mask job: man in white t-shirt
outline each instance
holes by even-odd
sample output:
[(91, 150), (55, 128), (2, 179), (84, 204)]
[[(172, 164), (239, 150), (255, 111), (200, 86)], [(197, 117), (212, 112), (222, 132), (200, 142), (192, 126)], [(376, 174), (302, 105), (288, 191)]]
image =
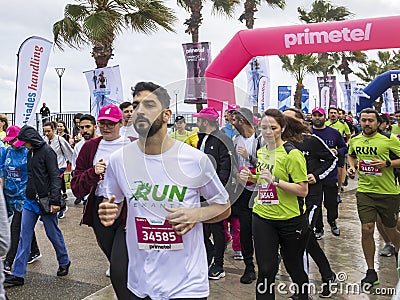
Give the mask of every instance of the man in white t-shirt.
[(107, 172), (110, 155), (131, 141), (127, 138), (121, 137), (120, 132), (123, 117), (120, 108), (112, 103), (101, 108), (97, 120), (97, 124), (100, 129), (101, 136), (97, 138), (93, 138), (85, 142), (77, 158), (73, 177), (71, 183), (71, 187), (75, 196), (82, 199), (88, 195), (83, 214), (81, 223), (85, 224), (93, 228), (98, 244), (110, 263), (110, 271), (112, 278), (113, 287), (119, 299), (125, 299), (129, 294), (127, 287), (127, 270), (126, 266), (127, 256), (125, 238), (125, 219), (123, 214), (116, 221), (114, 225), (106, 228), (101, 223), (97, 212), (99, 203), (101, 203), (106, 194), (104, 177)]
[(123, 114), (123, 125), (120, 130), (120, 135), (123, 137), (127, 137), (131, 139), (132, 141), (132, 138), (138, 138), (138, 135), (133, 125), (132, 117), (133, 111), (133, 107), (131, 102), (127, 101), (126, 102), (122, 102), (119, 106)]
[[(170, 97), (165, 89), (151, 82), (140, 82), (135, 86), (133, 103), (134, 109), (133, 119), (135, 128), (139, 135), (138, 140), (111, 155), (105, 179), (108, 199), (99, 205), (99, 216), (104, 226), (112, 226), (120, 214), (124, 197), (127, 199), (128, 211), (126, 230), (126, 238), (129, 257), (128, 274), (128, 287), (133, 294), (128, 299), (205, 299), (209, 294), (207, 258), (203, 238), (203, 227), (201, 222), (212, 223), (225, 219), (230, 213), (228, 194), (220, 181), (210, 160), (204, 153), (186, 144), (177, 142), (167, 135), (167, 123), (172, 113), (169, 107)], [(200, 195), (206, 200), (206, 205), (200, 205)]]

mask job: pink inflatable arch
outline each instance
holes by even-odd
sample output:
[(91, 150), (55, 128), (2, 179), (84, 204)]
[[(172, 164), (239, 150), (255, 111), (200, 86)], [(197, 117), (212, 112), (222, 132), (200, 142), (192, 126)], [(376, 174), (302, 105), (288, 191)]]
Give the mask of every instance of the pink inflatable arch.
[(223, 103), (235, 104), (235, 98), (233, 80), (238, 74), (254, 56), (280, 55), (310, 53), (352, 51), (374, 49), (396, 48), (400, 47), (400, 16), (356, 20), (287, 26), (239, 31), (230, 41), (208, 67), (205, 74), (207, 86), (208, 105), (216, 108), (222, 115)]

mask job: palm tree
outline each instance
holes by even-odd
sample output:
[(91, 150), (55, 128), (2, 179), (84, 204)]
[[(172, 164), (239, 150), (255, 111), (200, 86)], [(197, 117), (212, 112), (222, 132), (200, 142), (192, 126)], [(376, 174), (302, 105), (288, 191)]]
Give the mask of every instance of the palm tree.
[[(199, 29), (202, 23), (203, 18), (202, 16), (203, 0), (177, 0), (178, 5), (182, 7), (187, 11), (190, 12), (190, 18), (186, 19), (184, 23), (187, 27), (184, 33), (188, 33), (192, 38), (192, 43), (199, 43)], [(239, 2), (239, 0), (211, 0), (213, 5), (212, 6), (212, 12), (216, 14), (222, 14), (230, 18), (232, 17), (235, 8)], [(203, 108), (202, 104), (196, 104), (196, 108), (197, 112), (201, 111)]]
[[(257, 7), (261, 5), (263, 1), (261, 0), (245, 0), (244, 7), (244, 11), (240, 17), (239, 16), (239, 21), (243, 22), (243, 20), (245, 20), (247, 29), (253, 29), (254, 27), (254, 22), (255, 18), (254, 16), (258, 9)], [(286, 1), (284, 0), (264, 0), (268, 6), (269, 5), (272, 8), (277, 8), (284, 9), (286, 5)]]
[[(329, 1), (323, 0), (315, 0), (310, 11), (308, 12), (304, 9), (300, 7), (297, 8), (300, 20), (306, 23), (317, 23), (333, 21), (342, 21), (354, 15), (344, 6), (334, 6)], [(349, 61), (354, 58), (361, 59), (362, 55), (359, 53), (345, 54), (337, 55), (330, 53), (320, 53), (319, 58), (321, 69), (320, 70), (323, 74), (325, 85), (326, 85), (327, 74), (332, 72), (335, 69), (340, 69), (348, 80), (348, 76), (352, 71), (349, 66)], [(340, 65), (336, 66), (335, 65), (338, 61), (340, 61)]]
[[(184, 23), (188, 28), (184, 31), (192, 36), (192, 43), (196, 43), (199, 42), (199, 29), (202, 23), (203, 18), (202, 16), (203, 0), (177, 0), (178, 5), (182, 7), (187, 11), (190, 12), (190, 18), (186, 19)], [(212, 13), (217, 14), (221, 14), (231, 18), (233, 14), (235, 7), (239, 4), (240, 0), (212, 0)]]
[[(400, 67), (400, 51), (396, 52), (396, 51), (391, 52), (389, 51), (378, 51), (378, 61), (372, 59), (366, 61), (362, 67), (359, 67), (360, 71), (353, 73), (362, 80), (363, 83), (367, 85), (372, 81), (379, 75), (390, 70), (399, 69)], [(377, 111), (381, 111), (381, 107), (383, 103), (383, 96), (381, 95), (373, 104)], [(393, 86), (392, 89), (395, 102), (399, 100), (398, 86)]]
[(175, 32), (172, 26), (176, 19), (173, 10), (163, 5), (163, 0), (76, 0), (80, 4), (67, 4), (64, 11), (64, 18), (56, 22), (53, 26), (53, 31), (55, 44), (62, 50), (65, 45), (78, 49), (88, 45), (92, 46), (92, 55), (98, 68), (107, 66), (109, 60), (113, 55), (113, 43), (117, 35), (127, 28), (141, 33), (150, 34), (158, 30), (160, 27), (168, 31)]
[(305, 76), (309, 74), (313, 74), (317, 73), (320, 67), (318, 65), (318, 57), (314, 54), (297, 54), (293, 55), (283, 55), (279, 57), (283, 64), (282, 69), (290, 73), (292, 77), (296, 78), (296, 90), (294, 96), (294, 107), (301, 109), (301, 103), (302, 91), (304, 87), (303, 83)]

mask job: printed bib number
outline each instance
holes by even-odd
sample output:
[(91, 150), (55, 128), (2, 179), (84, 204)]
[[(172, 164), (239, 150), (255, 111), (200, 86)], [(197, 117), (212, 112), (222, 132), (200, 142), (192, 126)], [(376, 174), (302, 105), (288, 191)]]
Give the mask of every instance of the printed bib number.
[(270, 185), (266, 184), (259, 184), (258, 187), (258, 201), (257, 199), (258, 204), (265, 205), (270, 205), (279, 204), (279, 201), (277, 193), (276, 186), (275, 186), (271, 184)]
[(138, 244), (139, 249), (146, 250), (179, 250), (184, 248), (183, 243), (182, 236), (177, 235), (175, 231), (173, 230), (172, 225), (165, 220), (161, 221), (157, 221), (151, 220), (144, 218), (136, 217), (135, 220), (136, 228), (137, 232)]
[(360, 160), (359, 164), (359, 168), (360, 174), (370, 175), (377, 176), (382, 176), (382, 170), (381, 168), (377, 168), (370, 165), (372, 161), (368, 160)]
[(6, 170), (7, 174), (7, 178), (16, 181), (21, 181), (21, 169), (19, 168), (11, 167), (7, 167)]

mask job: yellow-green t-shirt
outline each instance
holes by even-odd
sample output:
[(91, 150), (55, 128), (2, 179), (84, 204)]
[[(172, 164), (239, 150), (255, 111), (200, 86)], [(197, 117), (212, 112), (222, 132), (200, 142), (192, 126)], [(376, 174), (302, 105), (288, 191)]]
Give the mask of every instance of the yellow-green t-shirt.
[(188, 138), (190, 134), (189, 131), (185, 131), (185, 133), (183, 134), (179, 134), (178, 131), (175, 131), (173, 132), (169, 135), (170, 137), (180, 141), (183, 142), (185, 142)]
[[(294, 147), (289, 143), (285, 143), (270, 152), (265, 145), (257, 151), (258, 163), (257, 171), (259, 172), (261, 168), (269, 169), (273, 175), (283, 181), (296, 183), (303, 182), (307, 182), (307, 175), (306, 162), (302, 152), (297, 149), (293, 149), (288, 153), (285, 148)], [(265, 205), (257, 203), (258, 195), (256, 196), (253, 211), (262, 218), (274, 220), (286, 220), (304, 214), (306, 208), (304, 198), (295, 196), (286, 192), (278, 187), (276, 187), (279, 203), (280, 204)], [(266, 183), (261, 180), (258, 184)]]
[(325, 125), (333, 128), (339, 131), (342, 136), (345, 134), (348, 135), (346, 134), (350, 135), (351, 133), (349, 128), (347, 124), (345, 123), (343, 123), (338, 120), (336, 122), (332, 123), (331, 122), (329, 119), (328, 121), (326, 121)]
[(399, 136), (400, 134), (400, 126), (397, 124), (393, 124), (392, 126), (391, 133), (397, 136)]
[(198, 134), (197, 133), (199, 132), (199, 128), (196, 128), (190, 132), (188, 137), (185, 142), (186, 143), (190, 145), (195, 148), (197, 147), (197, 144), (199, 140)]
[(394, 171), (392, 167), (383, 167), (380, 171), (372, 169), (371, 173), (364, 171), (369, 169), (362, 168), (361, 164), (366, 165), (374, 158), (385, 161), (390, 160), (389, 155), (389, 151), (400, 157), (400, 141), (394, 134), (389, 137), (379, 133), (378, 133), (371, 137), (366, 137), (361, 134), (354, 137), (350, 140), (349, 151), (348, 150), (349, 155), (356, 156), (358, 160), (358, 175), (359, 175), (357, 191), (366, 193), (387, 194), (399, 194), (400, 192), (399, 186), (395, 183)]

